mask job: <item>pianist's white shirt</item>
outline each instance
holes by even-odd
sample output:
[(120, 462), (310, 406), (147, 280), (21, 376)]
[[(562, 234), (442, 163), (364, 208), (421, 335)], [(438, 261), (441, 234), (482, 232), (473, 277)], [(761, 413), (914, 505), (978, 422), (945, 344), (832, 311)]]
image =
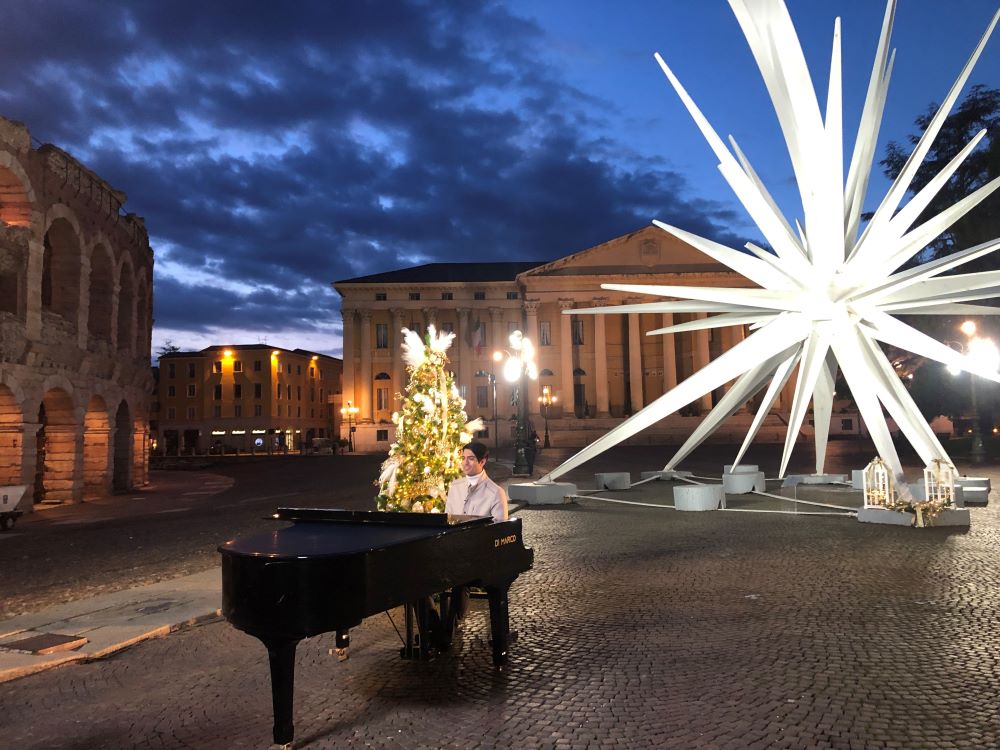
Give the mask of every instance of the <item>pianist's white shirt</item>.
[(504, 489), (491, 480), (484, 471), (473, 477), (461, 477), (453, 482), (449, 489), (446, 504), (446, 513), (457, 515), (492, 516), (494, 520), (508, 520), (508, 499)]

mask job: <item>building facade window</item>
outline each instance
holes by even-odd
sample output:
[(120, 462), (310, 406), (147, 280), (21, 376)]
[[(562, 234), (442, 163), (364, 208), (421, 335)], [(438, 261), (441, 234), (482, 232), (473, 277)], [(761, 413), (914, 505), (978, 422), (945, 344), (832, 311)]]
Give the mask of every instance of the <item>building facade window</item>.
[(374, 296), (375, 297), (375, 301), (386, 301), (387, 299), (387, 294), (384, 292), (376, 292)]
[(377, 429), (376, 432), (376, 438), (377, 442), (388, 442), (388, 429)]
[(310, 378), (315, 378), (315, 367), (311, 366), (310, 366), (309, 370), (309, 374)]
[(238, 384), (234, 384), (233, 389), (234, 395), (234, 399), (242, 399), (242, 384), (236, 383)]
[(575, 346), (579, 346), (584, 344), (584, 335), (583, 320), (571, 320), (571, 330), (572, 344)]
[(254, 399), (262, 399), (262, 384), (258, 383), (254, 383)]
[(478, 408), (486, 408), (488, 405), (488, 387), (485, 385), (476, 385), (476, 404)]
[(388, 349), (388, 324), (384, 323), (376, 323), (376, 349)]
[(221, 360), (216, 360), (218, 361), (213, 362), (213, 372), (217, 374), (222, 373), (223, 369), (223, 364)]
[(254, 417), (258, 417), (262, 416), (262, 405), (258, 404), (257, 403), (254, 407)]
[(196, 367), (194, 363), (188, 363), (187, 368), (187, 373), (189, 378), (194, 378), (196, 375)]
[(419, 292), (410, 292), (409, 295), (409, 300), (413, 301), (417, 301), (421, 299), (421, 293)]
[(222, 384), (215, 384), (213, 387), (213, 400), (219, 401), (222, 400)]
[(167, 370), (169, 378), (176, 378), (176, 363), (169, 363)]
[(282, 386), (280, 383), (277, 385), (276, 392), (276, 398), (280, 400), (282, 398), (283, 390)]
[(176, 419), (176, 407), (168, 407), (167, 412), (167, 417), (170, 421)]
[(188, 384), (187, 389), (187, 397), (192, 398), (196, 397), (196, 386), (193, 384)]
[(296, 386), (296, 399), (300, 401), (302, 400), (302, 387), (300, 386)]
[(551, 346), (551, 325), (550, 321), (539, 321), (539, 346)]
[(242, 405), (238, 404), (237, 403), (234, 407), (234, 417), (238, 417), (236, 418), (242, 417)]
[(234, 360), (233, 365), (233, 372), (243, 372), (243, 364), (241, 360)]
[(213, 408), (213, 416), (217, 418), (222, 418), (222, 405), (215, 405)]
[(289, 383), (286, 387), (286, 395), (288, 400), (291, 400), (292, 396), (292, 387)]
[(453, 293), (451, 292), (442, 292), (441, 295), (441, 299), (444, 300), (449, 300), (449, 301), (454, 299)]
[(516, 291), (508, 291), (506, 294), (506, 300), (518, 300), (520, 297), (520, 293)]
[(176, 387), (173, 385), (169, 385), (167, 389), (167, 393), (168, 397), (176, 397)]
[(482, 291), (477, 291), (475, 292), (474, 293), (474, 300), (485, 300), (486, 298), (486, 293)]
[(257, 372), (261, 372), (262, 370), (262, 361), (258, 359), (254, 361), (253, 371)]
[(194, 407), (188, 407), (187, 410), (187, 419), (190, 420), (194, 420), (196, 411)]
[(389, 388), (380, 387), (376, 389), (376, 400), (377, 410), (382, 411), (388, 410), (390, 408), (389, 401)]
[(444, 333), (454, 333), (454, 323), (450, 321), (446, 321), (441, 323), (441, 331)]

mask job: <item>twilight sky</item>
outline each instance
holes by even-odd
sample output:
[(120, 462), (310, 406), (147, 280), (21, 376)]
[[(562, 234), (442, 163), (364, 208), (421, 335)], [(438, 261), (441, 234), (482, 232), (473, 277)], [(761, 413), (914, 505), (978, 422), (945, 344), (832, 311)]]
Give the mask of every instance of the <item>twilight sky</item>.
[[(651, 56), (659, 50), (721, 135), (733, 134), (790, 219), (801, 216), (780, 132), (748, 47), (725, 0), (530, 0), (484, 1), (302, 0), (293, 4), (192, 0), (38, 0), (8, 4), (0, 13), (0, 115), (26, 123), (35, 139), (63, 147), (129, 197), (125, 209), (145, 216), (156, 258), (154, 351), (168, 339), (185, 349), (260, 341), (340, 355), (339, 299), (329, 282), (425, 262), (554, 259), (661, 220), (735, 246), (760, 237), (716, 170), (716, 161)], [(998, 6), (994, 0), (899, 0), (893, 42), (897, 55), (881, 141), (903, 141), (917, 115), (944, 96)], [(881, 0), (786, 0), (805, 49), (820, 99), (824, 103), (834, 16), (843, 18), (845, 131), (852, 146), (884, 10)], [(969, 83), (1000, 87), (1000, 34), (994, 35)], [(868, 189), (871, 204), (888, 186), (879, 175)]]

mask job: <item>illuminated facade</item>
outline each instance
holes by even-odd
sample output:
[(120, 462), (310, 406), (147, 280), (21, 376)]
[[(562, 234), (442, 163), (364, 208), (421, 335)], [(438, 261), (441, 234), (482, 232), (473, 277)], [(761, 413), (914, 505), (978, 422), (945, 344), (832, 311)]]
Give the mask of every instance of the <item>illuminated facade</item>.
[[(654, 227), (648, 227), (552, 262), (431, 264), (336, 282), (332, 286), (341, 295), (344, 324), (344, 397), (358, 406), (356, 441), (359, 450), (386, 450), (394, 436), (391, 415), (399, 403), (395, 397), (405, 386), (405, 372), (399, 348), (402, 327), (424, 331), (432, 323), (457, 335), (448, 355), (470, 417), (482, 417), (488, 428), (483, 437), (488, 444), (511, 444), (511, 391), (492, 355), (506, 346), (509, 332), (522, 329), (536, 343), (540, 378), (529, 384), (527, 397), (534, 427), (541, 436), (543, 428), (538, 399), (546, 385), (557, 400), (548, 411), (552, 445), (580, 446), (609, 430), (744, 338), (744, 329), (717, 329), (648, 336), (647, 332), (703, 315), (644, 313), (575, 316), (564, 311), (638, 301), (635, 295), (601, 289), (603, 283), (679, 284), (695, 286), (751, 286), (747, 280), (689, 245)], [(725, 390), (724, 386), (659, 423), (644, 440), (682, 440)], [(775, 414), (762, 427), (763, 438), (782, 436), (783, 423)], [(731, 439), (750, 415), (745, 409), (732, 418), (732, 434), (724, 428), (718, 439)], [(794, 381), (783, 390), (781, 404), (789, 404)]]
[(126, 197), (70, 155), (53, 145), (33, 146), (26, 126), (0, 117), (0, 486), (28, 486), (20, 508), (30, 510), (34, 504), (75, 502), (141, 486), (148, 481), (148, 418), (151, 392), (150, 355), (153, 255), (142, 218), (122, 211)]
[(214, 346), (195, 352), (176, 352), (160, 356), (155, 413), (156, 452), (166, 455), (249, 452), (269, 453), (310, 449), (314, 438), (331, 438), (337, 435), (340, 420), (341, 360), (299, 349), (290, 350), (260, 345)]

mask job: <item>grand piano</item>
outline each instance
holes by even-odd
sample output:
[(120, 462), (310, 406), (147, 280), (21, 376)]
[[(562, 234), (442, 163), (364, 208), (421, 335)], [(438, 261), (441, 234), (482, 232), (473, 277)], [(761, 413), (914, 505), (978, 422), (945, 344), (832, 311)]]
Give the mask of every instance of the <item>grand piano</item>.
[[(348, 631), (369, 616), (406, 604), (407, 638), (402, 655), (414, 655), (410, 632), (411, 612), (419, 627), (419, 653), (448, 647), (457, 606), (448, 590), (471, 585), (485, 589), (489, 601), (493, 663), (500, 668), (506, 663), (508, 646), (508, 589), (519, 574), (533, 567), (533, 550), (524, 546), (520, 518), (497, 522), (487, 517), (291, 508), (280, 508), (272, 517), (277, 521), (291, 521), (293, 525), (225, 542), (218, 548), (222, 558), (222, 613), (233, 626), (261, 640), (269, 654), (274, 718), (273, 735), (275, 743), (288, 746), (294, 738), (293, 707), (295, 649), (300, 639), (335, 631), (338, 650), (349, 645)], [(428, 612), (429, 597), (440, 593), (441, 610)]]

